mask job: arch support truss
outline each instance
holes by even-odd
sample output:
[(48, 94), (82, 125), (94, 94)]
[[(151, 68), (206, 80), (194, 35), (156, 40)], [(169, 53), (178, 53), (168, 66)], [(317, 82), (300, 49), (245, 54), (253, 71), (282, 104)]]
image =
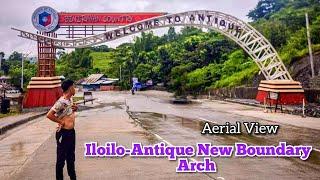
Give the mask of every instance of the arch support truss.
[(12, 28), (20, 32), (18, 36), (43, 43), (52, 42), (56, 47), (69, 48), (78, 48), (87, 47), (107, 42), (144, 31), (160, 28), (174, 26), (193, 26), (202, 28), (211, 29), (223, 34), (234, 41), (245, 50), (256, 63), (267, 80), (293, 80), (280, 58), (277, 52), (267, 39), (251, 26), (243, 21), (233, 16), (225, 14), (220, 12), (203, 10), (191, 11), (173, 14), (169, 14), (144, 20), (115, 29), (96, 35), (88, 37), (76, 39), (59, 39), (45, 36)]

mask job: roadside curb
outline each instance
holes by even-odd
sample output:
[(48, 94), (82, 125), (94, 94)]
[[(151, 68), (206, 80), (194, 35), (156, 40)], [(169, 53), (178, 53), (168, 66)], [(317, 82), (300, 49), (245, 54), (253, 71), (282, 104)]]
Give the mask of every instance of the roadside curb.
[[(223, 101), (227, 102), (240, 104), (245, 105), (256, 107), (264, 109), (265, 108), (264, 105), (260, 104), (248, 103), (244, 102), (236, 101), (229, 99), (224, 99)], [(297, 110), (291, 108), (285, 107), (283, 107), (282, 112), (282, 113), (294, 115), (302, 116), (302, 112), (297, 112)], [(310, 117), (312, 117), (311, 115)]]
[(24, 118), (20, 120), (4, 126), (2, 127), (0, 127), (0, 135), (4, 134), (5, 132), (18, 126), (28, 122), (32, 120), (36, 119), (46, 114), (48, 112), (43, 112), (41, 113), (30, 117)]
[(236, 101), (229, 99), (223, 99), (225, 100), (222, 100), (227, 102), (240, 104), (252, 106), (262, 108), (264, 108), (264, 106), (260, 104), (248, 103)]

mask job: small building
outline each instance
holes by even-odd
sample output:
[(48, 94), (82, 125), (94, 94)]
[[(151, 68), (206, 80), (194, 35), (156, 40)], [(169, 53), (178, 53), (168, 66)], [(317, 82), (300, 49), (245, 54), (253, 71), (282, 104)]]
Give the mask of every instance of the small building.
[(1, 76), (0, 79), (0, 83), (3, 84), (8, 84), (11, 79), (9, 76)]
[(103, 74), (92, 74), (80, 83), (82, 85), (84, 90), (93, 91), (100, 91), (98, 90), (104, 91), (117, 90), (119, 89), (116, 85), (119, 80), (120, 79), (108, 78)]

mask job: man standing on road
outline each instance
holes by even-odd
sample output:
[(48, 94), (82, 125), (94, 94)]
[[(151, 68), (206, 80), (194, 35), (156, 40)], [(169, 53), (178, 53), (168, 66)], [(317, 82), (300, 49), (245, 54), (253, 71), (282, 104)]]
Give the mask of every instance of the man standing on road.
[(71, 80), (65, 80), (61, 85), (63, 92), (63, 96), (61, 96), (47, 114), (47, 118), (57, 123), (58, 123), (58, 128), (56, 134), (57, 150), (56, 173), (56, 180), (63, 180), (63, 169), (66, 160), (67, 162), (67, 166), (68, 174), (71, 180), (76, 180), (75, 165), (74, 166), (75, 158), (75, 132), (74, 128), (75, 124), (75, 112), (77, 109), (77, 105), (73, 104), (72, 97), (75, 93), (74, 82)]

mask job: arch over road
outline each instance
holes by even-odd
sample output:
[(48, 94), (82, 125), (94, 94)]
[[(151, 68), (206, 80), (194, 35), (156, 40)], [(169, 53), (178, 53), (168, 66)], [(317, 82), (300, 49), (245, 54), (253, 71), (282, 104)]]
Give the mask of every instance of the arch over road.
[(107, 42), (127, 36), (137, 33), (153, 29), (175, 26), (192, 26), (214, 30), (226, 36), (231, 39), (244, 49), (256, 63), (267, 80), (292, 80), (292, 78), (284, 65), (275, 49), (266, 38), (250, 25), (235, 17), (227, 14), (215, 11), (200, 10), (198, 11), (190, 11), (179, 13), (165, 15), (148, 19), (131, 24), (96, 35), (88, 37), (76, 39), (59, 39), (28, 32), (13, 28), (11, 29), (19, 31), (20, 34), (18, 36), (44, 43), (47, 42), (53, 42), (54, 46), (65, 48), (80, 48), (87, 47)]

